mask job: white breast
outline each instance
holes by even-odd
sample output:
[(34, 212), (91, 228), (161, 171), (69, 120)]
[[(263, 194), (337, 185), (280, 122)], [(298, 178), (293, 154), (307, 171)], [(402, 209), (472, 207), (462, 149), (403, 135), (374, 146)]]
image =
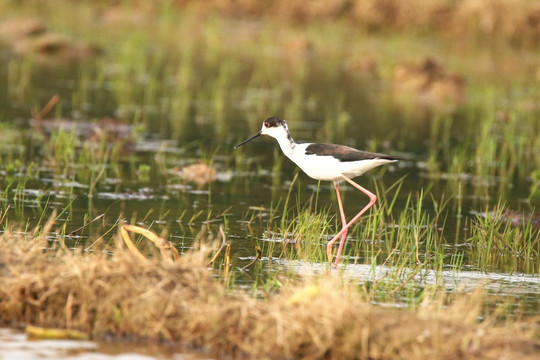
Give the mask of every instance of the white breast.
[(350, 178), (357, 177), (370, 170), (381, 165), (394, 162), (397, 160), (379, 159), (380, 158), (355, 161), (341, 162), (337, 159), (331, 156), (306, 155), (305, 150), (309, 143), (307, 144), (297, 144), (292, 152), (286, 155), (294, 162), (309, 176), (317, 180), (332, 181), (336, 181), (343, 180), (341, 176), (344, 175)]

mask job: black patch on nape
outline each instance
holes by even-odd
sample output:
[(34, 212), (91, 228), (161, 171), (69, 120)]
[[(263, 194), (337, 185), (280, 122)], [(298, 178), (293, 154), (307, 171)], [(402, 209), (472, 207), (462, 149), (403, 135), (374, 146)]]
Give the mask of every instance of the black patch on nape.
[(331, 144), (315, 143), (317, 144), (311, 144), (306, 147), (306, 155), (331, 156), (342, 162), (347, 162), (365, 160), (376, 159), (399, 160), (400, 158), (396, 156), (392, 156), (378, 153), (374, 153), (358, 150), (347, 146)]
[(264, 122), (264, 123), (269, 125), (265, 127), (277, 127), (281, 126), (286, 125), (286, 121), (278, 117), (268, 117)]

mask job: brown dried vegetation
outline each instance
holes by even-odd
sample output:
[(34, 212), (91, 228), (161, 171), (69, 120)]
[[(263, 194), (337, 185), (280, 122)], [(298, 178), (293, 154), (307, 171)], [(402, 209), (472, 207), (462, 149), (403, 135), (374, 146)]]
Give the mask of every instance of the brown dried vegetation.
[(395, 102), (406, 104), (411, 103), (430, 108), (452, 108), (464, 103), (466, 94), (466, 85), (464, 77), (454, 74), (448, 74), (445, 70), (438, 62), (431, 58), (427, 58), (420, 65), (400, 65), (395, 68), (393, 74), (393, 94)]
[(217, 170), (214, 168), (204, 163), (200, 162), (201, 163), (193, 164), (180, 168), (176, 168), (171, 171), (174, 175), (181, 176), (185, 181), (190, 183), (194, 183), (201, 187), (210, 182), (217, 180)]
[(217, 14), (233, 18), (250, 19), (270, 19), (285, 22), (301, 23), (342, 20), (350, 21), (351, 25), (371, 31), (380, 31), (409, 29), (422, 31), (432, 30), (445, 35), (470, 36), (480, 35), (507, 39), (513, 42), (535, 44), (540, 37), (540, 5), (539, 1), (521, 0), (428, 0), (424, 1), (410, 0), (312, 0), (308, 1), (302, 0), (208, 0), (204, 1), (186, 0), (171, 1), (130, 1), (127, 7), (117, 1), (105, 2), (96, 7), (95, 14), (107, 24), (141, 24), (154, 21), (160, 12), (160, 6), (173, 4), (178, 8), (191, 10), (193, 14), (204, 16)]
[(50, 57), (59, 58), (64, 58), (69, 60), (86, 58), (98, 54), (100, 51), (97, 47), (89, 45), (74, 39), (64, 34), (49, 29), (42, 20), (33, 18), (16, 18), (0, 22), (0, 41), (11, 46), (14, 52), (19, 55), (27, 55), (31, 54), (36, 55), (38, 60), (45, 61)]
[(352, 21), (355, 25), (374, 31), (396, 29), (427, 29), (439, 31), (444, 34), (473, 35), (478, 34), (492, 36), (498, 36), (519, 42), (536, 42), (540, 36), (540, 5), (539, 1), (519, 0), (510, 1), (506, 0), (485, 1), (481, 0), (431, 0), (425, 1), (405, 0), (313, 0), (308, 2), (301, 0), (277, 0), (269, 1), (247, 0), (213, 0), (202, 2), (190, 0), (175, 0), (176, 6), (197, 8), (202, 15), (214, 11), (236, 17), (244, 17), (277, 18), (283, 21), (303, 22), (342, 19)]
[(96, 338), (103, 337), (141, 339), (204, 347), (221, 356), (227, 355), (235, 358), (384, 359), (453, 359), (538, 358), (540, 343), (516, 325), (499, 326), (488, 320), (478, 323), (482, 295), (462, 295), (447, 305), (443, 299), (427, 302), (417, 310), (387, 309), (375, 306), (366, 301), (356, 287), (339, 276), (316, 278), (309, 283), (285, 285), (280, 293), (257, 299), (241, 291), (231, 292), (208, 268), (208, 252), (203, 249), (182, 255), (179, 262), (163, 261), (158, 257), (143, 261), (119, 245), (107, 253), (72, 251), (63, 248), (43, 250), (47, 244), (43, 237), (32, 237), (7, 232), (0, 239), (0, 322), (4, 325), (32, 325), (83, 330)]

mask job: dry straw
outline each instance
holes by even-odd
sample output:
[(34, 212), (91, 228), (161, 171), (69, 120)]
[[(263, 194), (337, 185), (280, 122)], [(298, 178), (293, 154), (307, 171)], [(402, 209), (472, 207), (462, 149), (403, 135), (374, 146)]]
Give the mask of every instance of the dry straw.
[(150, 341), (165, 341), (185, 346), (204, 347), (218, 357), (282, 359), (452, 359), (537, 358), (540, 346), (532, 335), (514, 325), (499, 326), (488, 320), (478, 323), (482, 294), (459, 297), (446, 307), (444, 299), (433, 300), (415, 310), (381, 308), (368, 303), (354, 284), (338, 275), (312, 278), (305, 283), (285, 284), (280, 293), (257, 299), (242, 291), (231, 291), (208, 267), (211, 249), (207, 247), (182, 255), (178, 261), (163, 261), (159, 256), (142, 259), (118, 243), (113, 250), (99, 252), (69, 251), (64, 247), (44, 251), (44, 246), (49, 246), (44, 237), (23, 235), (19, 233), (5, 233), (0, 239), (0, 321), (2, 325), (19, 326), (30, 325), (80, 330), (95, 338), (107, 337)]
[(296, 22), (311, 22), (330, 21), (342, 19), (350, 21), (351, 25), (375, 31), (411, 29), (430, 29), (447, 35), (468, 36), (482, 35), (497, 36), (515, 41), (535, 43), (540, 35), (540, 6), (537, 1), (523, 0), (459, 0), (431, 0), (425, 1), (407, 0), (315, 0), (307, 2), (303, 0), (277, 0), (269, 1), (247, 0), (211, 0), (203, 2), (190, 0), (177, 0), (173, 2), (180, 7), (189, 7), (198, 9), (200, 14), (210, 14), (214, 11), (231, 16), (242, 17), (258, 17)]

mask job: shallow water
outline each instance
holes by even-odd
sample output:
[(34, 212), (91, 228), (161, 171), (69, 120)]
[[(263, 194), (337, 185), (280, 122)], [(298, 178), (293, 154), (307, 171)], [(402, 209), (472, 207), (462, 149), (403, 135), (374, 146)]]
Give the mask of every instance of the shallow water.
[[(444, 269), (440, 271), (426, 270), (415, 271), (414, 269), (406, 268), (398, 272), (401, 281), (407, 280), (411, 275), (415, 274), (415, 280), (411, 281), (411, 286), (420, 289), (427, 286), (444, 288), (448, 291), (457, 290), (464, 292), (472, 292), (480, 287), (490, 292), (509, 298), (529, 302), (530, 306), (526, 310), (531, 316), (539, 312), (537, 300), (540, 296), (540, 280), (537, 275), (519, 274), (513, 274), (493, 272), (488, 273), (463, 269), (459, 271), (455, 269)], [(384, 282), (386, 276), (396, 273), (396, 269), (385, 265), (351, 264), (343, 267), (339, 273), (360, 283)], [(325, 274), (328, 270), (326, 266), (298, 261), (280, 263), (284, 269), (291, 269), (296, 273), (305, 276)], [(405, 298), (403, 304), (407, 303)]]
[(210, 359), (212, 358), (192, 353), (188, 354), (174, 351), (174, 349), (152, 345), (146, 347), (139, 344), (119, 344), (115, 345), (102, 343), (102, 344), (92, 341), (70, 340), (29, 340), (25, 334), (14, 329), (0, 328), (0, 357), (4, 360), (18, 360), (23, 359), (27, 360), (50, 359), (77, 360), (195, 360)]
[[(109, 54), (80, 61), (68, 61), (52, 58), (46, 63), (14, 53), (9, 46), (0, 47), (0, 95), (1, 154), (0, 182), (2, 210), (8, 210), (3, 225), (21, 224), (26, 230), (43, 223), (55, 208), (58, 212), (57, 225), (69, 233), (102, 213), (104, 218), (65, 240), (72, 246), (87, 246), (112, 228), (117, 220), (132, 222), (160, 233), (164, 230), (181, 251), (187, 251), (204, 224), (215, 235), (220, 224), (226, 224), (227, 239), (231, 240), (236, 270), (254, 259), (256, 245), (286, 241), (275, 227), (283, 215), (283, 202), (291, 189), (291, 203), (303, 205), (317, 197), (318, 210), (330, 207), (329, 214), (337, 212), (332, 184), (319, 184), (301, 173), (297, 182), (290, 186), (297, 168), (278, 151), (277, 144), (271, 139), (259, 139), (233, 152), (232, 146), (259, 129), (264, 117), (274, 115), (286, 117), (295, 140), (331, 141), (369, 150), (402, 154), (405, 160), (359, 178), (357, 182), (369, 189), (386, 189), (402, 178), (403, 183), (392, 212), (397, 217), (404, 209), (409, 195), (429, 190), (423, 209), (433, 215), (435, 206), (433, 200), (452, 198), (437, 226), (449, 254), (462, 253), (464, 271), (455, 273), (450, 270), (418, 276), (417, 287), (441, 281), (451, 288), (479, 280), (494, 284), (493, 291), (502, 288), (527, 301), (529, 296), (537, 296), (538, 267), (523, 269), (503, 261), (487, 268), (477, 261), (467, 241), (471, 223), (475, 216), (503, 202), (511, 209), (529, 211), (540, 206), (539, 197), (528, 198), (532, 182), (530, 166), (509, 180), (488, 169), (477, 174), (446, 171), (453, 158), (438, 158), (442, 171), (428, 171), (436, 120), (442, 118), (452, 123), (448, 147), (459, 147), (469, 116), (483, 116), (473, 103), (484, 94), (471, 94), (469, 107), (441, 115), (424, 109), (406, 111), (389, 101), (389, 84), (375, 77), (357, 77), (329, 66), (325, 57), (310, 57), (294, 63), (287, 71), (287, 61), (267, 54), (269, 63), (278, 63), (278, 77), (256, 83), (261, 60), (244, 55), (230, 55), (225, 66), (204, 51), (211, 51), (202, 46), (193, 50), (194, 64), (188, 70), (196, 73), (187, 87), (179, 88), (183, 78), (174, 72), (183, 66), (183, 58), (173, 50), (157, 54), (127, 47), (123, 59)], [(199, 185), (182, 179), (177, 168), (208, 161), (217, 170), (216, 181)], [(345, 212), (350, 216), (366, 204), (366, 197), (343, 185)], [(343, 271), (359, 276), (369, 270), (369, 254), (345, 255), (350, 262)], [(279, 257), (265, 262), (263, 257), (263, 268), (274, 269), (276, 262), (303, 274), (305, 267)], [(56, 93), (61, 101), (41, 120), (31, 118)], [(101, 160), (97, 154), (104, 147), (114, 148), (115, 159)], [(321, 235), (320, 248), (338, 227), (335, 216), (333, 230)], [(239, 272), (237, 282), (244, 286), (253, 280)], [(497, 160), (479, 159), (489, 168), (499, 166)], [(141, 69), (135, 67), (144, 60), (149, 63)], [(507, 89), (503, 87), (493, 91), (502, 95)], [(64, 236), (52, 234), (51, 243)], [(527, 116), (535, 116), (536, 109), (532, 109)], [(315, 262), (314, 268), (326, 266)], [(350, 235), (349, 242), (359, 241)], [(131, 55), (140, 55), (136, 62)], [(479, 120), (478, 133), (483, 129)]]

